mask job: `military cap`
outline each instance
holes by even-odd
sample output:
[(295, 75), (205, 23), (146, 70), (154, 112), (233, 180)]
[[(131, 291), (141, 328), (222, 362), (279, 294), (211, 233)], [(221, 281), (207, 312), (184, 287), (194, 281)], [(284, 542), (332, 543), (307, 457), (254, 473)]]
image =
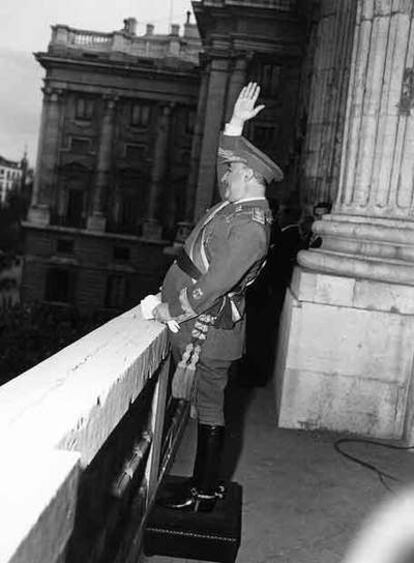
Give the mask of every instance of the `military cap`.
[(276, 163), (272, 161), (269, 157), (250, 142), (242, 136), (233, 137), (233, 141), (231, 148), (225, 148), (221, 145), (218, 150), (218, 156), (226, 162), (241, 162), (256, 172), (261, 174), (268, 184), (272, 181), (281, 181), (284, 176), (282, 171)]

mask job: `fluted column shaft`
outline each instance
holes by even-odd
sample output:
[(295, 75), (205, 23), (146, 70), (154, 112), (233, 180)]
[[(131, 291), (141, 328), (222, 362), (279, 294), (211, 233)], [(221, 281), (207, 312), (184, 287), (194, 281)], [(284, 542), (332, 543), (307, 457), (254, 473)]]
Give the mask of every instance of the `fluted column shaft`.
[(197, 220), (211, 204), (213, 200), (216, 177), (216, 162), (219, 134), (222, 123), (226, 93), (226, 89), (228, 77), (228, 58), (216, 58), (211, 61), (211, 66), (209, 80), (205, 118), (197, 187), (194, 214), (194, 219)]
[(336, 167), (337, 155), (340, 154), (341, 136), (346, 98), (346, 89), (352, 41), (351, 31), (355, 17), (354, 10), (355, 4), (354, 0), (343, 3), (334, 3), (330, 0), (321, 0), (321, 14), (315, 37), (316, 47), (311, 84), (306, 139), (303, 156), (304, 187), (303, 200), (305, 204), (313, 204), (317, 201), (332, 201), (336, 194), (339, 176), (339, 172)]
[(193, 222), (193, 213), (198, 171), (205, 119), (205, 114), (207, 101), (209, 72), (208, 67), (203, 70), (198, 100), (196, 120), (192, 142), (190, 168), (187, 183), (185, 209), (185, 221), (191, 223)]
[(414, 74), (414, 46), (413, 5), (411, 0), (359, 0), (355, 33), (346, 129), (346, 141), (343, 148), (340, 191), (335, 207), (336, 212), (378, 217), (401, 218), (411, 219), (413, 204), (414, 120), (411, 110), (414, 93), (412, 85)]
[(332, 213), (313, 225), (313, 230), (322, 236), (323, 244), (319, 251), (307, 251), (300, 253), (298, 261), (302, 266), (341, 275), (359, 276), (384, 281), (414, 285), (414, 163), (414, 86), (414, 6), (410, 0), (358, 0), (351, 66), (338, 195)]
[(49, 223), (49, 213), (48, 209), (52, 203), (52, 197), (55, 180), (55, 175), (59, 145), (61, 125), (61, 107), (60, 100), (62, 91), (46, 87), (44, 93), (41, 121), (39, 136), (35, 177), (29, 216), (30, 221), (45, 223)]
[(100, 214), (104, 212), (105, 192), (109, 184), (109, 178), (112, 166), (112, 151), (115, 117), (116, 99), (112, 97), (104, 99), (105, 107), (103, 117), (99, 141), (95, 179), (93, 191), (92, 214)]
[(167, 162), (167, 154), (171, 115), (171, 106), (164, 106), (161, 110), (158, 120), (157, 136), (154, 151), (154, 156), (147, 212), (147, 221), (158, 221), (158, 208), (162, 190), (162, 183), (165, 173)]

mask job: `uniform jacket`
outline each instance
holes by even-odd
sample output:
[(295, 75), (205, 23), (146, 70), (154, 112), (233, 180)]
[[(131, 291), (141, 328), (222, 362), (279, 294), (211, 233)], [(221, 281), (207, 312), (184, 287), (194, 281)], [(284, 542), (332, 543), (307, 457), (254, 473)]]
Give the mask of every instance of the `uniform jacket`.
[[(193, 317), (181, 323), (180, 332), (171, 335), (172, 344), (183, 350), (191, 340), (191, 333), (197, 316), (209, 310), (223, 296), (236, 289), (234, 300), (240, 317), (230, 329), (224, 329), (211, 327), (201, 353), (207, 357), (222, 359), (236, 359), (242, 355), (245, 329), (245, 309), (244, 290), (247, 284), (254, 280), (260, 270), (267, 253), (270, 235), (271, 215), (266, 199), (253, 199), (234, 203), (221, 202), (206, 212), (197, 224), (185, 244), (185, 250), (202, 273), (199, 279), (195, 280), (181, 270), (176, 263), (172, 264), (164, 280), (162, 290), (162, 301), (168, 302), (170, 314), (178, 320), (193, 313)], [(219, 179), (223, 174), (223, 161), (218, 157)], [(234, 138), (222, 137), (225, 141), (230, 140), (230, 145)]]

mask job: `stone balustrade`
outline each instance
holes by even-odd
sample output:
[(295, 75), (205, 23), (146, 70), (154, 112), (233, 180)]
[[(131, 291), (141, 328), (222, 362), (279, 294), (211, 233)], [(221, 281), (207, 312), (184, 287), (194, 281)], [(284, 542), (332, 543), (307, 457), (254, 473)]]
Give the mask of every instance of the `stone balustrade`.
[(170, 35), (159, 35), (147, 34), (139, 36), (121, 31), (116, 31), (109, 33), (100, 33), (95, 31), (78, 29), (63, 25), (56, 25), (52, 27), (52, 35), (48, 51), (52, 53), (60, 53), (66, 49), (105, 54), (118, 53), (135, 56), (157, 59), (170, 56), (178, 57), (182, 60), (198, 65), (198, 58), (201, 47), (201, 40), (189, 27), (193, 28), (196, 26), (188, 23), (185, 27), (184, 37), (172, 32)]
[(279, 10), (288, 11), (294, 10), (296, 7), (296, 0), (201, 0), (201, 3), (206, 6), (237, 6), (259, 8), (275, 8)]
[[(92, 562), (106, 560), (127, 562), (137, 560), (144, 520), (172, 453), (172, 447), (178, 435), (171, 431), (163, 433), (169, 366), (169, 348), (167, 330), (156, 322), (142, 320), (140, 308), (136, 307), (99, 328), (0, 388), (0, 442), (2, 454), (0, 469), (0, 563)], [(175, 415), (175, 428), (181, 428), (186, 418)]]

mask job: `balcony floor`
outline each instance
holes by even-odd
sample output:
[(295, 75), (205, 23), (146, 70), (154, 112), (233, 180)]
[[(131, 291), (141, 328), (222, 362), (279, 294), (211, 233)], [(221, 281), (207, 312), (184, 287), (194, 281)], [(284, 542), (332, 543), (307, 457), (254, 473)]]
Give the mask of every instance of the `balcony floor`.
[[(243, 509), (242, 540), (236, 563), (332, 563), (341, 561), (352, 537), (358, 529), (363, 518), (382, 500), (391, 495), (380, 482), (375, 473), (346, 459), (335, 451), (334, 442), (342, 436), (328, 433), (280, 429), (276, 426), (273, 388), (270, 382), (266, 387), (244, 388), (232, 382), (229, 389), (229, 407), (225, 467), (230, 471), (235, 464), (233, 479), (243, 485)], [(414, 481), (414, 453), (354, 443), (344, 445), (348, 452), (398, 477), (405, 483)], [(196, 425), (191, 420), (178, 452), (172, 473), (186, 476), (191, 472)], [(177, 563), (185, 560), (166, 557), (146, 558), (147, 563)], [(394, 490), (397, 485), (390, 480), (389, 484)]]

